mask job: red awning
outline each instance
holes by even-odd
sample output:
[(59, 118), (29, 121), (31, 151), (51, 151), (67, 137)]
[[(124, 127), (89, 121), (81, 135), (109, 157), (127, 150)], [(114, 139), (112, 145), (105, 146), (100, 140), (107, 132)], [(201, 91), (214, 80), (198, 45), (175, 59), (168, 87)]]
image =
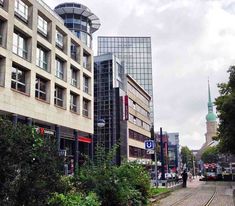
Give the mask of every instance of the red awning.
[(91, 143), (92, 141), (92, 139), (90, 138), (85, 137), (81, 136), (78, 136), (78, 141), (80, 142)]

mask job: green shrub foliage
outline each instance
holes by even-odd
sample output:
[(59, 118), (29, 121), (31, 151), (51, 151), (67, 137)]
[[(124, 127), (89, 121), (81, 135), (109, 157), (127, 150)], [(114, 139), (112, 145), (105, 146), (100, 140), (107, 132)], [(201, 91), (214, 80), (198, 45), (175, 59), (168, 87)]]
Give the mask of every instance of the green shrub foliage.
[(60, 176), (59, 172), (61, 169), (61, 164), (62, 162), (58, 156), (58, 153), (55, 146), (56, 144), (54, 138), (44, 138), (34, 132), (33, 128), (26, 125), (19, 124), (15, 126), (9, 121), (4, 119), (0, 119), (0, 172), (0, 205), (31, 205), (29, 206), (38, 205), (45, 205), (50, 194), (58, 190), (60, 181)]

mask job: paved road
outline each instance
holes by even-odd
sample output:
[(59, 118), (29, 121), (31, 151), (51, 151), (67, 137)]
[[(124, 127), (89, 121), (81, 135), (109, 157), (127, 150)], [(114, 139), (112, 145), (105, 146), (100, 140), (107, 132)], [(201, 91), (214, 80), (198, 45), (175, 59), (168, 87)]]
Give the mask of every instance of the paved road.
[[(234, 206), (233, 189), (231, 189), (235, 187), (235, 182), (203, 182), (196, 179), (191, 182), (188, 182), (188, 186), (187, 188), (183, 188), (175, 191), (169, 196), (168, 197), (163, 199), (154, 206), (206, 206), (204, 205), (211, 206)], [(208, 201), (211, 200), (210, 202)]]

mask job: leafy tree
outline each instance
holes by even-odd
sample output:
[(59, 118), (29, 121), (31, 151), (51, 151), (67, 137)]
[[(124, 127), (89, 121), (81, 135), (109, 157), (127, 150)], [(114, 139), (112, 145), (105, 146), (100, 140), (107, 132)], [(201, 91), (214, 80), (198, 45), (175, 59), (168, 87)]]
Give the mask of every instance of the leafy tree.
[(60, 181), (60, 176), (59, 171), (62, 169), (61, 164), (62, 162), (58, 155), (54, 138), (43, 138), (33, 132), (32, 127), (19, 124), (15, 126), (9, 121), (4, 119), (0, 119), (0, 166), (0, 205), (31, 205), (29, 206), (38, 205), (45, 205), (50, 194), (63, 187), (59, 185)]
[(186, 146), (183, 146), (181, 149), (181, 153), (182, 163), (188, 167), (189, 169), (193, 167), (193, 154), (191, 150)]
[(217, 99), (216, 97), (215, 103), (219, 119), (219, 122), (218, 135), (216, 139), (219, 140), (219, 151), (223, 153), (230, 153), (235, 154), (235, 138), (234, 140), (235, 134), (235, 82), (235, 66), (231, 66), (228, 71), (229, 75), (229, 79), (227, 83), (222, 83), (218, 84), (219, 91), (220, 95)]
[(213, 146), (214, 147), (208, 147), (203, 153), (201, 157), (201, 159), (202, 159), (204, 163), (217, 163), (218, 161), (218, 151), (217, 147)]

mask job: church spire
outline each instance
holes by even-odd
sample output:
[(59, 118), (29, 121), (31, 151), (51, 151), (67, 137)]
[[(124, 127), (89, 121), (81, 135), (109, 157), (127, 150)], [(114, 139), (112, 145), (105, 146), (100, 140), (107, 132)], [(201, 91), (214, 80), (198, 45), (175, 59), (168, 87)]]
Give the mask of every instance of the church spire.
[(209, 79), (208, 78), (208, 113), (206, 117), (206, 119), (208, 122), (212, 122), (216, 121), (216, 116), (213, 112), (213, 104), (211, 100), (210, 84)]

